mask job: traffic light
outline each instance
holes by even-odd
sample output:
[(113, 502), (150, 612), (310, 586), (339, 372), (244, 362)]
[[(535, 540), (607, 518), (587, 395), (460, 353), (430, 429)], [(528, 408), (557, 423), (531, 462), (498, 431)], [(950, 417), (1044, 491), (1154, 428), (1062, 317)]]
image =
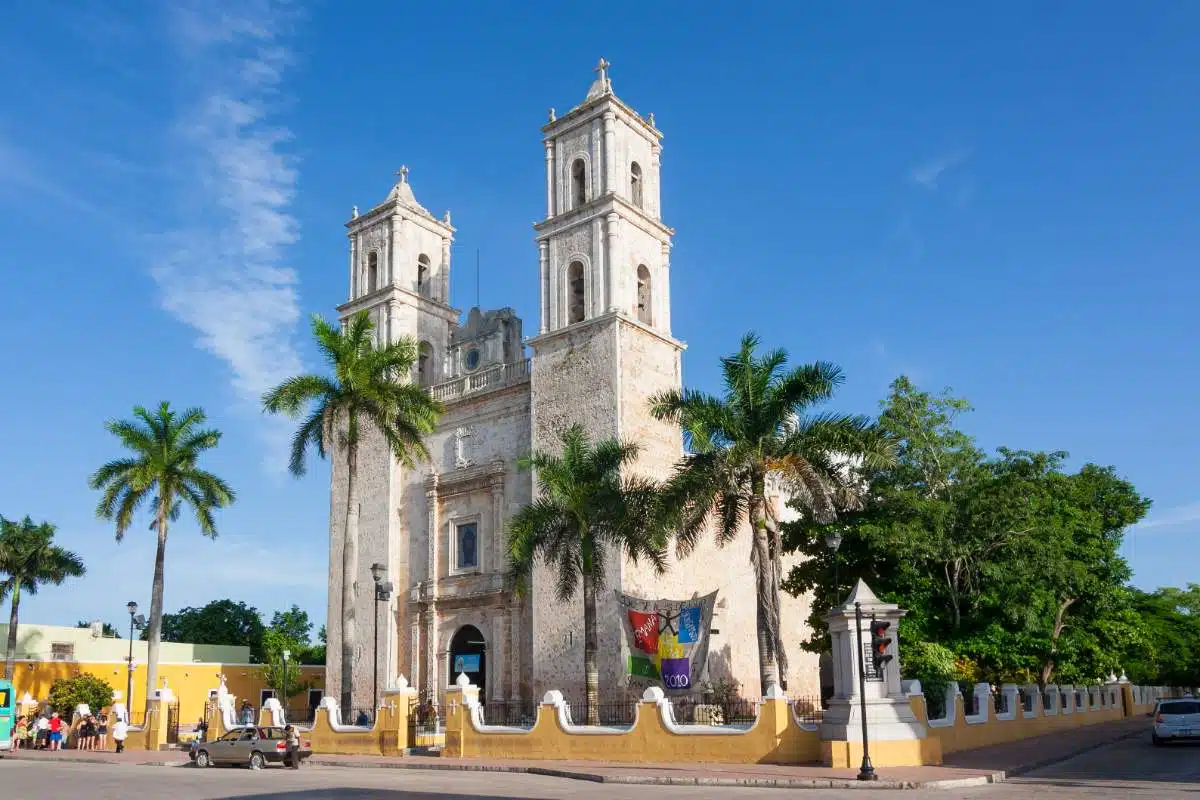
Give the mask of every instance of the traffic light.
[(883, 668), (893, 657), (888, 651), (892, 640), (887, 634), (891, 625), (890, 621), (877, 620), (873, 619), (870, 624), (872, 664), (874, 671), (878, 674), (882, 674)]

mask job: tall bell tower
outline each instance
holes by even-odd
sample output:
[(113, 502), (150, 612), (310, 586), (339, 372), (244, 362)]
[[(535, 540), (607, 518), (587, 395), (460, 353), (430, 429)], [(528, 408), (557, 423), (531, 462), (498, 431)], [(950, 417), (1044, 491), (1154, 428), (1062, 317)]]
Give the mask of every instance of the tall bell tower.
[[(678, 428), (650, 416), (648, 399), (657, 392), (680, 387), (680, 356), (684, 345), (672, 337), (670, 319), (670, 247), (674, 231), (662, 222), (660, 189), (661, 139), (652, 114), (644, 117), (614, 95), (607, 62), (601, 59), (584, 101), (559, 118), (552, 109), (543, 128), (546, 166), (546, 218), (534, 226), (539, 250), (541, 301), (540, 334), (530, 342), (533, 349), (531, 389), (532, 445), (536, 451), (557, 452), (561, 446), (560, 434), (571, 425), (582, 424), (593, 440), (615, 438), (636, 442), (642, 448), (635, 472), (665, 478), (683, 450)], [(534, 694), (553, 688), (579, 691), (582, 673), (582, 605), (556, 603), (553, 573), (540, 568), (533, 576)], [(617, 678), (623, 671), (618, 656), (620, 631), (614, 596), (610, 590), (601, 596), (600, 668), (603, 680)], [(614, 557), (608, 560), (607, 587), (642, 594), (670, 591), (645, 568)]]

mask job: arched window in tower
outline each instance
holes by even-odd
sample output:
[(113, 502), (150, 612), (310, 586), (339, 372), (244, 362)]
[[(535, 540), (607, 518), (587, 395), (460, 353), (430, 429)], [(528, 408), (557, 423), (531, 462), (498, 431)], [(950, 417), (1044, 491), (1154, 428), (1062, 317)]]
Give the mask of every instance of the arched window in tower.
[(572, 169), (572, 188), (573, 208), (578, 208), (587, 202), (586, 181), (586, 165), (583, 159), (577, 159), (573, 162)]
[(642, 171), (637, 162), (633, 162), (631, 166), (631, 202), (640, 208), (643, 206), (643, 180)]
[(366, 294), (373, 293), (378, 287), (378, 252), (372, 251), (368, 254), (367, 267)]
[(637, 267), (637, 320), (648, 325), (652, 324), (652, 306), (651, 277), (648, 268), (644, 264)]
[(431, 297), (430, 286), (430, 261), (428, 255), (422, 254), (418, 257), (417, 270), (417, 292), (422, 296), (427, 297)]
[(431, 344), (425, 340), (419, 343), (418, 352), (418, 383), (422, 386), (428, 386), (432, 384), (433, 378), (433, 350)]
[(568, 325), (584, 321), (585, 311), (585, 297), (583, 264), (577, 261), (571, 263), (567, 272)]

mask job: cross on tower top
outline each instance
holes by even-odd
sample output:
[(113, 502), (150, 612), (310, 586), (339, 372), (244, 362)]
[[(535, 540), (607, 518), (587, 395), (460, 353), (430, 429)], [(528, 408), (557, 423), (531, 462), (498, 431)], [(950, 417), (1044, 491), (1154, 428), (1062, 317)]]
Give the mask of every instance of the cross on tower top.
[(594, 70), (599, 76), (601, 80), (607, 82), (607, 71), (611, 64), (601, 57), (597, 66)]
[(406, 183), (409, 172), (409, 167), (402, 165), (399, 169), (395, 174), (399, 178), (401, 183)]

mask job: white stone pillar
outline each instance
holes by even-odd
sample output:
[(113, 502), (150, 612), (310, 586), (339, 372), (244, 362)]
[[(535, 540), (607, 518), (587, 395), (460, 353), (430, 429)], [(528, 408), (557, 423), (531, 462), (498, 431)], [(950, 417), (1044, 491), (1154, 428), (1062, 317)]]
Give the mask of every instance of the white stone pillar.
[[(549, 330), (556, 330), (562, 326), (563, 322), (561, 318), (565, 313), (563, 307), (563, 293), (560, 289), (559, 282), (563, 265), (554, 263), (551, 259), (548, 263), (548, 270), (549, 274), (547, 294), (549, 309)], [(563, 248), (560, 243), (559, 250)], [(560, 254), (559, 259), (564, 257)]]
[(616, 126), (615, 111), (606, 111), (603, 116), (604, 156), (602, 169), (603, 179), (603, 193), (609, 193), (615, 191), (615, 142)]
[(389, 284), (403, 279), (404, 271), (404, 265), (400, 263), (402, 249), (401, 242), (403, 231), (403, 218), (397, 213), (391, 217), (390, 224), (391, 229), (388, 280)]
[(419, 678), (420, 674), (421, 654), (420, 644), (421, 626), (421, 612), (415, 609), (410, 627), (410, 677), (413, 686), (421, 686)]
[(549, 240), (541, 240), (539, 244), (540, 282), (540, 312), (539, 333), (546, 333), (549, 329), (549, 321), (550, 290), (548, 277), (549, 267)]
[(650, 177), (651, 185), (644, 189), (650, 201), (650, 212), (657, 220), (662, 218), (660, 187), (661, 161), (661, 146), (658, 142), (651, 145), (651, 164)]
[(555, 196), (555, 177), (554, 170), (555, 152), (554, 141), (550, 139), (545, 140), (546, 160), (546, 195), (547, 209), (546, 214), (547, 218), (554, 216), (555, 212), (554, 202)]
[(661, 252), (661, 266), (658, 285), (653, 287), (655, 294), (655, 314), (654, 319), (657, 323), (660, 330), (670, 336), (671, 330), (671, 314), (670, 291), (671, 280), (670, 271), (670, 260), (671, 242), (663, 242)]
[(426, 689), (429, 697), (436, 702), (439, 696), (440, 684), (439, 672), (440, 638), (438, 615), (435, 603), (431, 602), (426, 613), (427, 625), (427, 645), (426, 652), (427, 658), (426, 681)]
[(494, 655), (488, 657), (489, 667), (488, 683), (490, 688), (491, 700), (500, 701), (504, 698), (504, 685), (505, 639), (505, 613), (501, 611), (492, 618), (492, 643), (491, 650)]
[(349, 275), (350, 279), (349, 298), (353, 299), (357, 296), (358, 290), (357, 260), (358, 252), (358, 236), (354, 235), (350, 237), (350, 266)]
[[(435, 299), (443, 303), (449, 304), (449, 283), (451, 252), (451, 240), (447, 237), (442, 237), (440, 273), (438, 283), (440, 290), (440, 296)], [(432, 282), (432, 276), (430, 278)]]
[[(592, 249), (599, 253), (599, 257), (594, 257), (596, 262), (591, 271), (593, 276), (590, 282), (593, 288), (592, 294), (587, 298), (589, 305), (586, 317), (591, 318), (603, 314), (609, 306), (607, 279), (607, 261), (603, 247)], [(604, 240), (604, 225), (600, 217), (595, 217), (592, 223), (592, 241), (601, 244)]]
[(616, 273), (618, 268), (616, 261), (619, 245), (619, 216), (614, 211), (606, 216), (607, 234), (603, 248), (604, 252), (606, 297), (608, 310), (612, 311), (618, 309), (618, 288), (619, 284)]

